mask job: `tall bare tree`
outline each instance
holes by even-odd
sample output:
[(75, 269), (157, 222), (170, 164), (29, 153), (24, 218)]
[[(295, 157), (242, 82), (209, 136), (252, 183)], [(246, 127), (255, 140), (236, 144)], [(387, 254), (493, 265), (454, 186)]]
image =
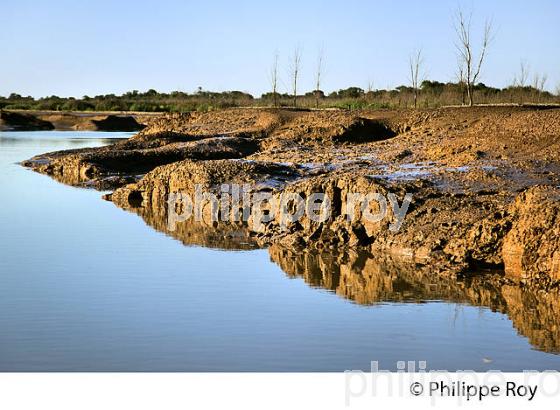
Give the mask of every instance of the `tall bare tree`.
[(277, 93), (278, 87), (278, 58), (279, 60), (278, 52), (276, 52), (274, 56), (273, 64), (271, 69), (270, 76), (270, 80), (272, 89), (273, 97), (273, 102), (274, 108), (278, 106), (277, 102), (278, 92)]
[(417, 108), (418, 92), (419, 88), (419, 84), (422, 80), (420, 71), (423, 63), (422, 52), (420, 48), (411, 54), (409, 58), (409, 73), (410, 77), (409, 79), (413, 90), (414, 100), (414, 108)]
[(368, 80), (367, 86), (366, 89), (366, 98), (368, 102), (371, 102), (374, 92), (374, 83), (372, 80)]
[(539, 99), (539, 103), (540, 101), (540, 97), (545, 91), (545, 85), (547, 81), (548, 77), (546, 73), (545, 73), (543, 74), (542, 74), (540, 83), (539, 84), (539, 92), (540, 90)]
[(525, 87), (529, 76), (530, 68), (528, 64), (522, 59), (520, 63), (520, 68), (519, 72), (514, 78), (513, 86), (518, 88), (519, 99), (519, 103), (523, 105), (523, 99), (525, 91)]
[(460, 60), (458, 62), (458, 67), (456, 75), (459, 88), (461, 95), (461, 104), (465, 106), (465, 97), (466, 91), (465, 82), (466, 84), (465, 77), (465, 73), (464, 66)]
[(484, 60), (487, 55), (488, 48), (492, 38), (492, 26), (491, 22), (487, 20), (485, 24), (481, 47), (477, 57), (476, 57), (471, 37), (471, 28), (472, 12), (467, 18), (460, 9), (456, 14), (455, 28), (457, 39), (456, 47), (458, 51), (459, 59), (459, 64), (463, 67), (469, 107), (474, 105), (473, 89), (476, 82), (479, 78)]
[(319, 101), (321, 89), (320, 89), (322, 77), (324, 69), (324, 53), (323, 49), (320, 49), (318, 53), (317, 62), (317, 64), (315, 76), (315, 90), (316, 108), (319, 108)]
[(525, 87), (526, 84), (529, 76), (530, 69), (528, 64), (523, 60), (521, 60), (520, 65), (520, 70), (518, 75), (514, 79), (514, 86), (521, 87), (521, 88)]
[(297, 107), (297, 87), (298, 79), (301, 67), (301, 52), (299, 47), (295, 47), (290, 68), (292, 82), (293, 104), (294, 107)]
[(540, 100), (541, 96), (544, 92), (545, 85), (547, 80), (547, 75), (545, 74), (541, 75), (537, 73), (535, 73), (533, 83), (533, 87), (536, 94), (536, 102), (540, 104)]

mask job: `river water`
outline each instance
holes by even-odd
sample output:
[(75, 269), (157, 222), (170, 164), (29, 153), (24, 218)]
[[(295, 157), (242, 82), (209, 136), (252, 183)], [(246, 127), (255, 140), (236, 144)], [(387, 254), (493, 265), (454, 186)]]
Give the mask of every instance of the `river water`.
[(18, 162), (47, 151), (104, 145), (131, 134), (122, 133), (74, 132), (0, 132), (0, 371), (341, 371), (351, 369), (369, 370), (371, 361), (377, 361), (381, 369), (396, 370), (398, 361), (426, 361), (428, 369), (518, 370), (560, 369), (558, 302), (514, 289), (495, 289), (466, 282), (444, 281), (362, 255), (315, 255), (275, 249), (251, 249), (233, 250), (228, 246), (197, 246), (206, 242), (169, 236), (148, 218), (124, 211), (103, 200), (99, 191), (68, 186), (19, 166)]

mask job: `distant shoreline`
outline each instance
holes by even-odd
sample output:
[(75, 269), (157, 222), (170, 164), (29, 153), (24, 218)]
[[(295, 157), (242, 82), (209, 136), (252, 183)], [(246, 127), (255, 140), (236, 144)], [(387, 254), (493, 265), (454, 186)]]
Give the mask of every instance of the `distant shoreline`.
[(2, 110), (0, 113), (0, 131), (23, 131), (46, 130), (73, 131), (138, 131), (144, 128), (147, 119), (163, 115), (160, 113), (122, 112), (109, 111), (107, 112), (87, 112), (65, 111), (33, 110), (13, 110)]

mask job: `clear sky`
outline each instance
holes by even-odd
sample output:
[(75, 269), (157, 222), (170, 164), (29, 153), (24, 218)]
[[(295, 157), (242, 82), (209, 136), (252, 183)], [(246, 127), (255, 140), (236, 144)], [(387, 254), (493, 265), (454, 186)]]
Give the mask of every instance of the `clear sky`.
[(282, 1), (126, 0), (115, 1), (37, 0), (0, 1), (0, 96), (14, 92), (37, 97), (50, 95), (75, 96), (120, 93), (130, 90), (193, 91), (199, 86), (206, 90), (242, 90), (258, 95), (269, 90), (269, 72), (276, 49), (280, 57), (281, 91), (288, 91), (288, 59), (297, 45), (302, 51), (301, 91), (312, 89), (318, 50), (323, 47), (326, 67), (322, 89), (330, 91), (351, 86), (367, 87), (368, 82), (373, 82), (375, 88), (391, 88), (407, 82), (408, 56), (415, 48), (422, 48), (429, 78), (447, 82), (455, 78), (456, 66), (452, 15), (460, 3), (466, 9), (473, 9), (473, 39), (478, 42), (485, 17), (493, 18), (496, 35), (480, 80), (486, 84), (503, 87), (510, 84), (523, 59), (530, 65), (532, 77), (535, 72), (548, 74), (547, 89), (554, 90), (560, 83), (560, 2), (556, 0), (417, 1), (409, 0)]

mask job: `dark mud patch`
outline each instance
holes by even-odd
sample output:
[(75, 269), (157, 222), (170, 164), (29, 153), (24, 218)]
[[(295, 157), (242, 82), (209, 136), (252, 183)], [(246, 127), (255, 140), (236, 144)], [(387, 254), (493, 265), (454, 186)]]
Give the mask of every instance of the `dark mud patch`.
[(96, 127), (98, 131), (108, 131), (113, 132), (117, 131), (128, 132), (139, 131), (146, 127), (145, 125), (138, 123), (134, 117), (130, 116), (124, 116), (108, 115), (105, 119), (97, 120), (92, 120), (92, 122)]
[(28, 131), (51, 130), (55, 128), (53, 124), (47, 121), (42, 120), (32, 115), (28, 114), (4, 111), (0, 111), (0, 131), (4, 130), (9, 131)]
[(339, 143), (361, 143), (386, 140), (397, 136), (397, 132), (388, 125), (381, 121), (360, 118), (348, 126), (344, 132), (334, 137), (332, 142)]

